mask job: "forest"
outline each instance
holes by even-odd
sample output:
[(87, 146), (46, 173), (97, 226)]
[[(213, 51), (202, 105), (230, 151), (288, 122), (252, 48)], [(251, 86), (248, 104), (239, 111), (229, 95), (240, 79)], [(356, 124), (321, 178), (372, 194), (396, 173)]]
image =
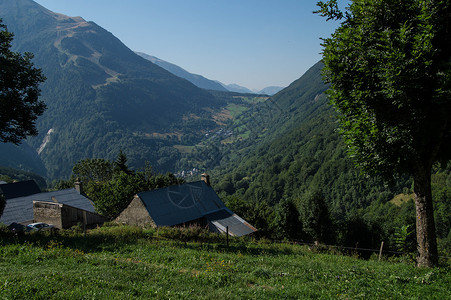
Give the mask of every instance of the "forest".
[[(393, 250), (402, 249), (415, 253), (415, 207), (413, 201), (413, 180), (408, 176), (402, 176), (396, 180), (387, 181), (380, 177), (366, 177), (346, 154), (346, 146), (338, 131), (337, 115), (323, 93), (329, 87), (322, 82), (320, 75), (323, 64), (318, 63), (286, 89), (267, 100), (240, 114), (231, 125), (235, 138), (232, 142), (212, 138), (184, 158), (189, 161), (200, 162), (211, 174), (214, 188), (230, 208), (259, 228), (262, 235), (275, 239), (300, 240), (306, 242), (318, 241), (351, 247), (360, 246), (376, 250), (384, 240), (386, 246)], [(451, 189), (450, 165), (436, 165), (433, 170), (432, 185), (437, 233), (441, 255), (448, 256), (450, 249), (450, 220), (449, 216)], [(405, 242), (400, 243), (400, 235)]]

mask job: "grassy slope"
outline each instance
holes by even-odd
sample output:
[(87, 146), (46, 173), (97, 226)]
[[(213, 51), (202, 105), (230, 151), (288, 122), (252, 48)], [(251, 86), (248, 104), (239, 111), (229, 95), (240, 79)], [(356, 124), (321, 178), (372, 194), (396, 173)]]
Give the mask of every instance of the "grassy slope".
[[(63, 233), (55, 236), (28, 235), (18, 240), (2, 237), (0, 251), (0, 298), (9, 299), (79, 299), (83, 298), (105, 299), (147, 298), (172, 299), (189, 298), (220, 299), (239, 298), (243, 299), (310, 298), (344, 299), (348, 298), (426, 299), (432, 296), (437, 299), (449, 297), (450, 268), (420, 269), (404, 263), (365, 261), (346, 256), (327, 254), (317, 254), (302, 246), (282, 244), (258, 244), (242, 240), (234, 240), (227, 249), (217, 236), (213, 244), (210, 237), (204, 237), (211, 242), (184, 242), (163, 238), (161, 233), (126, 227), (104, 229), (92, 231), (86, 236)], [(164, 236), (187, 236), (172, 230)], [(199, 233), (194, 234), (199, 240)]]

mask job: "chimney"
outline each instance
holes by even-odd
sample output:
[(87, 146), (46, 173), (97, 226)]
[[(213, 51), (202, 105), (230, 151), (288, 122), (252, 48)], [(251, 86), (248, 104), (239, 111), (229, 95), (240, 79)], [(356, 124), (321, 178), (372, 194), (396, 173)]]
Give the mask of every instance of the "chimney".
[(80, 195), (84, 195), (84, 193), (82, 183), (78, 178), (74, 184), (75, 188)]
[(210, 176), (208, 174), (204, 173), (201, 175), (201, 180), (205, 182), (209, 187), (210, 185)]

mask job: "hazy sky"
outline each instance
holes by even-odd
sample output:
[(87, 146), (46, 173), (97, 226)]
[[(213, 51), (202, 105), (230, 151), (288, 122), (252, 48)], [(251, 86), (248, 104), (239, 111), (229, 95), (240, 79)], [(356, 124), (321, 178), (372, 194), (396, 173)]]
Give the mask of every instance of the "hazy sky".
[(236, 83), (251, 89), (261, 89), (267, 86), (287, 86), (302, 75), (308, 68), (321, 59), (320, 37), (328, 37), (338, 24), (312, 13), (316, 8), (316, 0), (155, 0), (34, 0), (52, 11), (71, 16), (80, 16), (89, 21), (93, 21), (112, 33), (132, 50), (146, 53), (175, 64), (192, 73), (199, 74), (213, 80), (218, 80), (226, 84)]

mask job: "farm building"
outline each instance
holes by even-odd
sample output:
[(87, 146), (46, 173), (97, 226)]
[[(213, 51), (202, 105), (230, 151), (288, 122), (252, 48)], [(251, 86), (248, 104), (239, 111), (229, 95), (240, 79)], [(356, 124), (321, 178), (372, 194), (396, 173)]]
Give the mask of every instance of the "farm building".
[(180, 226), (194, 224), (207, 227), (213, 232), (225, 233), (228, 227), (229, 235), (236, 236), (243, 236), (253, 233), (258, 230), (227, 208), (209, 184), (208, 177), (204, 177), (205, 180), (138, 193), (127, 208), (117, 217), (116, 222), (130, 225), (159, 227), (168, 226)]
[(69, 228), (80, 223), (85, 224), (88, 226), (102, 223), (107, 219), (95, 213), (93, 203), (83, 195), (79, 184), (74, 188), (67, 189), (49, 192), (41, 192), (35, 183), (27, 181), (0, 185), (6, 199), (6, 203), (0, 222), (8, 225), (14, 222), (25, 225), (34, 222), (43, 222), (52, 224), (57, 228)]

